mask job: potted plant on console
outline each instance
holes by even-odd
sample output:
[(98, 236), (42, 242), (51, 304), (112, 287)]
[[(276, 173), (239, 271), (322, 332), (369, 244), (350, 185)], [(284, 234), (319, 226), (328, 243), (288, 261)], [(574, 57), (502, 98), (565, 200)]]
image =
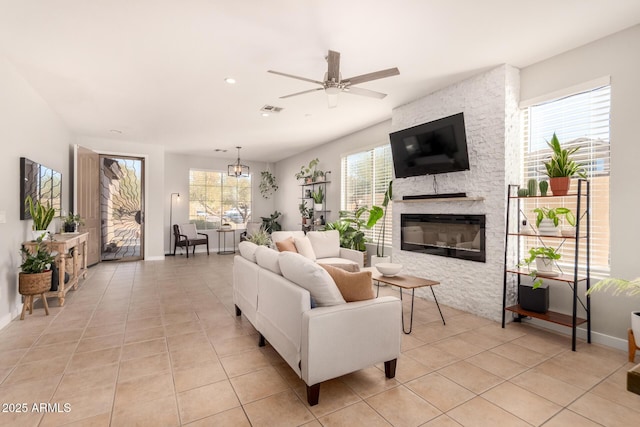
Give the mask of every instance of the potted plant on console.
[(22, 259), (21, 270), (19, 274), (19, 292), (26, 297), (21, 316), (22, 321), (27, 307), (29, 307), (31, 314), (33, 309), (33, 295), (41, 295), (45, 309), (46, 316), (49, 314), (46, 300), (44, 293), (51, 289), (52, 273), (51, 267), (55, 259), (44, 244), (42, 244), (42, 238), (38, 238), (33, 251), (29, 251), (23, 244), (21, 247)]
[(554, 248), (544, 246), (529, 248), (529, 256), (522, 261), (519, 266), (526, 265), (528, 268), (535, 260), (536, 264), (536, 269), (530, 271), (529, 275), (535, 278), (533, 284), (519, 284), (519, 302), (522, 309), (535, 312), (544, 313), (548, 310), (549, 304), (549, 294), (548, 285), (544, 283), (540, 276), (552, 277), (557, 274), (553, 269), (554, 262), (562, 257)]
[(63, 229), (65, 233), (75, 233), (80, 225), (83, 225), (84, 223), (80, 215), (75, 215), (70, 211), (69, 214), (65, 217), (63, 225)]
[(554, 196), (560, 196), (567, 195), (569, 189), (571, 177), (578, 175), (583, 178), (586, 178), (583, 165), (570, 158), (581, 147), (574, 147), (563, 150), (555, 133), (554, 133), (550, 142), (546, 142), (553, 151), (551, 158), (545, 164), (546, 174), (549, 178), (549, 185)]
[(44, 240), (47, 233), (47, 229), (54, 217), (55, 213), (55, 209), (47, 205), (47, 208), (41, 204), (39, 200), (33, 200), (30, 195), (25, 200), (25, 204), (33, 221), (33, 240)]

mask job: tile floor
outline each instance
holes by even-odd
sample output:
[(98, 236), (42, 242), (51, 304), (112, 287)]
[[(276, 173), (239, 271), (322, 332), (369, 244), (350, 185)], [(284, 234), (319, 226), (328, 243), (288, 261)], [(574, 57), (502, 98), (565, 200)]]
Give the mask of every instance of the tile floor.
[[(625, 391), (626, 371), (632, 366), (622, 351), (581, 343), (577, 352), (570, 352), (570, 338), (514, 323), (503, 330), (497, 323), (443, 306), (447, 326), (443, 326), (433, 302), (417, 300), (413, 334), (404, 337), (395, 380), (385, 378), (382, 364), (322, 384), (319, 405), (310, 408), (306, 403), (304, 385), (271, 347), (258, 348), (256, 332), (245, 319), (233, 316), (231, 265), (234, 257), (199, 254), (187, 260), (182, 255), (155, 262), (105, 263), (93, 269), (77, 291), (70, 292), (63, 308), (50, 298), (51, 315), (46, 317), (41, 307), (23, 320), (12, 321), (0, 334), (0, 426), (226, 426), (258, 425), (395, 426), (631, 426), (640, 423), (640, 396)], [(59, 404), (58, 411), (34, 412), (33, 403)], [(382, 293), (396, 292), (384, 287)], [(17, 411), (24, 404), (27, 412)]]

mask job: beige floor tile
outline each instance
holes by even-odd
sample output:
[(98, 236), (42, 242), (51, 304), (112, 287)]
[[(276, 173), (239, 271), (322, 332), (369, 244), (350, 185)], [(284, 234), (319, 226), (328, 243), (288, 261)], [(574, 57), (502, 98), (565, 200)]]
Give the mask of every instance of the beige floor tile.
[(4, 385), (0, 387), (0, 403), (21, 402), (27, 402), (31, 403), (38, 402), (48, 402), (52, 397), (61, 380), (61, 375), (51, 376), (24, 381), (16, 384)]
[(132, 379), (118, 382), (116, 388), (114, 407), (115, 410), (134, 402), (142, 402), (159, 399), (164, 397), (175, 396), (172, 372), (165, 372), (152, 375), (136, 377)]
[(360, 425), (373, 426), (391, 426), (388, 422), (374, 410), (365, 402), (359, 402), (325, 416), (319, 418), (319, 422), (324, 426), (331, 427), (350, 427)]
[(123, 343), (124, 333), (117, 333), (115, 334), (81, 339), (76, 350), (76, 354), (77, 353), (100, 350), (109, 348), (114, 347), (121, 347)]
[(250, 427), (251, 425), (242, 408), (238, 407), (217, 414), (185, 425), (189, 427), (199, 427), (222, 426), (245, 427)]
[(597, 423), (608, 426), (619, 426), (623, 427), (637, 425), (640, 415), (640, 408), (635, 410), (603, 398), (593, 393), (587, 393), (567, 407), (572, 411), (589, 419)]
[(627, 372), (634, 364), (628, 364), (631, 366), (625, 366), (617, 371), (595, 387), (591, 391), (597, 395), (633, 409), (640, 410), (640, 395), (628, 391), (626, 387), (627, 381)]
[(547, 399), (561, 406), (566, 406), (583, 394), (584, 390), (567, 383), (558, 379), (533, 370), (531, 370), (510, 379), (511, 382), (521, 387)]
[(460, 427), (461, 425), (448, 416), (444, 414), (422, 425), (422, 427)]
[(258, 427), (262, 426), (291, 425), (301, 425), (314, 420), (314, 417), (291, 389), (266, 398), (244, 405), (245, 411), (252, 425)]
[(365, 399), (373, 395), (397, 386), (400, 384), (396, 379), (392, 379), (386, 378), (384, 371), (375, 367), (369, 367), (344, 376), (339, 378), (362, 398)]
[(0, 369), (11, 368), (16, 365), (29, 350), (25, 348), (23, 349), (12, 349), (0, 351)]
[(362, 400), (359, 396), (340, 379), (332, 379), (321, 383), (319, 395), (319, 401), (317, 405), (311, 406), (308, 404), (307, 393), (307, 385), (303, 382), (293, 388), (294, 391), (303, 403), (312, 413), (317, 418), (330, 413)]
[(529, 367), (533, 367), (549, 359), (549, 356), (543, 354), (516, 344), (509, 342), (489, 350), (493, 353), (521, 364)]
[[(401, 354), (397, 362), (395, 380), (401, 383), (405, 383), (409, 381), (427, 374), (433, 371), (433, 369), (428, 368), (422, 364), (411, 358)], [(384, 372), (384, 363), (376, 364), (377, 368)]]
[(113, 401), (114, 387), (105, 387), (107, 388), (95, 389), (90, 393), (79, 394), (65, 398), (64, 403), (69, 403), (70, 412), (54, 412), (45, 414), (40, 424), (41, 427), (55, 426), (80, 420), (111, 411)]
[(219, 382), (179, 393), (178, 398), (179, 409), (182, 422), (187, 423), (219, 413), (241, 405), (229, 381), (225, 380)]
[(55, 398), (59, 400), (64, 400), (64, 398), (78, 394), (85, 394), (90, 393), (95, 389), (99, 389), (111, 387), (115, 385), (118, 371), (118, 363), (100, 366), (96, 368), (72, 372), (65, 373), (56, 391)]
[(39, 339), (40, 335), (33, 335), (21, 334), (16, 336), (14, 335), (3, 336), (0, 340), (0, 351), (4, 351), (20, 349), (26, 349), (30, 347)]
[(168, 349), (165, 337), (159, 338), (146, 341), (134, 342), (123, 346), (122, 355), (122, 360), (132, 359), (167, 352)]
[(179, 324), (187, 322), (196, 322), (200, 320), (194, 311), (188, 311), (190, 312), (183, 313), (165, 314), (163, 318), (165, 326), (166, 325)]
[(230, 380), (236, 394), (242, 404), (258, 400), (289, 389), (288, 385), (285, 381), (279, 374), (275, 368), (268, 367), (263, 369), (243, 375), (235, 377)]
[(109, 427), (111, 418), (111, 412), (107, 412), (102, 414), (97, 415), (87, 418), (76, 421), (68, 424), (64, 424), (64, 427)]
[(159, 354), (132, 359), (125, 360), (120, 363), (118, 382), (122, 382), (134, 379), (134, 378), (143, 376), (160, 374), (165, 372), (169, 372), (171, 368), (170, 365), (168, 353), (159, 353)]
[(259, 349), (257, 349), (221, 358), (220, 360), (229, 378), (255, 371), (270, 365), (268, 358), (261, 353)]
[(493, 336), (489, 334), (484, 334), (480, 332), (483, 329), (475, 329), (456, 335), (456, 338), (460, 339), (476, 347), (486, 350), (496, 347), (503, 344), (505, 340), (498, 337)]
[(597, 427), (601, 426), (601, 425), (586, 418), (570, 410), (564, 409), (557, 414), (550, 420), (544, 424), (544, 427), (565, 427), (569, 426), (574, 427), (574, 426), (585, 427)]
[(547, 356), (554, 356), (562, 352), (570, 350), (570, 337), (562, 337), (562, 339), (550, 333), (545, 336), (540, 336), (539, 332), (531, 333), (531, 332), (526, 335), (511, 341), (513, 343), (534, 351), (541, 353)]
[(523, 388), (509, 382), (505, 382), (482, 394), (483, 398), (502, 408), (533, 425), (541, 425), (560, 411), (562, 407)]
[(470, 363), (504, 379), (508, 379), (521, 373), (529, 369), (527, 366), (521, 364), (493, 353), (486, 351), (465, 360)]
[(219, 361), (204, 361), (206, 362), (201, 362), (196, 366), (185, 369), (179, 370), (174, 369), (173, 374), (176, 391), (181, 392), (223, 380), (227, 378), (226, 374)]
[(88, 327), (83, 335), (83, 338), (89, 338), (101, 336), (110, 335), (118, 333), (123, 333), (125, 330), (125, 323), (124, 322), (120, 323), (115, 323), (107, 325), (101, 326), (103, 325), (98, 326)]
[(366, 402), (383, 417), (393, 425), (412, 425), (416, 426), (424, 423), (442, 414), (442, 412), (403, 386), (401, 386), (386, 391), (367, 399)]
[(404, 355), (410, 357), (423, 365), (432, 371), (436, 370), (459, 361), (460, 359), (450, 353), (435, 347), (432, 345), (425, 345), (405, 352)]
[(425, 342), (421, 341), (421, 340), (411, 335), (403, 334), (401, 338), (402, 338), (401, 347), (401, 351), (404, 352), (421, 346), (425, 344)]
[(167, 337), (167, 341), (170, 352), (190, 350), (201, 349), (205, 347), (212, 348), (203, 331), (199, 331), (197, 332)]
[(436, 372), (406, 383), (405, 386), (429, 403), (437, 408), (442, 412), (446, 412), (455, 407), (475, 397), (477, 395)]
[(472, 356), (482, 352), (484, 349), (480, 347), (474, 345), (463, 339), (459, 338), (459, 336), (455, 336), (433, 343), (432, 345), (453, 355), (460, 359), (465, 359)]
[(68, 356), (70, 358), (77, 346), (77, 342), (64, 342), (62, 343), (44, 346), (36, 346), (29, 349), (28, 351), (20, 361), (20, 364), (30, 363), (42, 360), (48, 360), (54, 357)]
[(128, 317), (126, 324), (126, 331), (129, 332), (138, 330), (143, 329), (155, 328), (163, 326), (162, 316), (160, 315), (158, 310), (158, 315), (150, 317), (143, 318), (129, 319)]
[(486, 427), (504, 426), (515, 427), (524, 427), (529, 426), (529, 424), (497, 406), (480, 397), (477, 397), (449, 411), (447, 415), (463, 426)]
[(67, 372), (72, 372), (80, 370), (93, 368), (114, 363), (120, 361), (121, 347), (115, 347), (113, 348), (76, 354), (72, 358), (67, 369)]
[(219, 357), (222, 357), (258, 348), (258, 341), (254, 335), (244, 335), (214, 342), (214, 347)]
[(55, 357), (50, 359), (40, 360), (35, 362), (17, 365), (14, 369), (3, 382), (2, 385), (7, 385), (19, 383), (25, 381), (29, 381), (41, 378), (53, 376), (59, 376), (64, 371), (69, 358), (68, 354), (67, 356)]
[(159, 307), (154, 307), (150, 308), (146, 307), (142, 309), (138, 308), (130, 310), (127, 316), (127, 322), (133, 321), (135, 320), (149, 318), (156, 317), (161, 315), (161, 311)]
[(216, 353), (212, 350), (210, 346), (206, 345), (195, 349), (193, 347), (180, 351), (175, 351), (170, 353), (171, 363), (175, 370), (182, 370), (196, 367), (203, 363), (219, 361)]
[(111, 423), (111, 427), (145, 426), (162, 427), (176, 427), (180, 425), (175, 395), (165, 397), (143, 402), (135, 402), (125, 403), (116, 407), (113, 414), (113, 419)]
[(442, 369), (437, 372), (460, 385), (477, 394), (479, 394), (499, 384), (505, 380), (465, 361), (461, 361)]
[(572, 366), (564, 362), (559, 362), (552, 358), (536, 366), (533, 370), (563, 381), (585, 390), (587, 390), (599, 383), (602, 379), (602, 377), (594, 375), (581, 366)]
[(165, 328), (166, 334), (168, 337), (176, 335), (181, 335), (203, 331), (202, 327), (198, 321), (192, 321), (188, 322), (167, 324), (166, 323)]
[(144, 341), (148, 341), (153, 339), (162, 338), (165, 336), (164, 328), (165, 327), (161, 326), (143, 329), (133, 330), (127, 330), (125, 333), (125, 343), (130, 343)]
[(62, 343), (67, 342), (75, 342), (79, 341), (85, 329), (67, 329), (69, 330), (55, 331), (47, 332), (41, 336), (38, 340), (35, 345), (38, 346), (42, 346)]

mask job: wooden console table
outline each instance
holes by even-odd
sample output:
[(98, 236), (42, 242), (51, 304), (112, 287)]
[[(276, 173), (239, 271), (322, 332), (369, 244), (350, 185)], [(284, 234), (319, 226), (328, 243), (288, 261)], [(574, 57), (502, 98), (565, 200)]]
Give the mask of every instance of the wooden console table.
[[(41, 242), (46, 246), (49, 251), (58, 253), (55, 258), (56, 265), (58, 269), (59, 283), (57, 291), (50, 291), (45, 293), (45, 297), (58, 297), (60, 306), (64, 306), (65, 297), (66, 293), (72, 288), (77, 289), (80, 276), (86, 279), (87, 269), (87, 245), (88, 233), (70, 233), (68, 234), (56, 234), (52, 236), (53, 240), (48, 240)], [(69, 275), (69, 280), (65, 285), (66, 260), (72, 257), (72, 270)], [(35, 250), (36, 241), (29, 241), (23, 243), (26, 248), (31, 251)], [(68, 253), (73, 249), (72, 254)]]

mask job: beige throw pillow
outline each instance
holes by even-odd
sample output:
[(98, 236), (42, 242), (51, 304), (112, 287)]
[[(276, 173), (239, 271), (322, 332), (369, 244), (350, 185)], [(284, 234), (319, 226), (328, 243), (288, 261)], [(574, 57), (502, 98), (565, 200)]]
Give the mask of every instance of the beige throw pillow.
[(290, 237), (286, 239), (278, 242), (276, 242), (276, 246), (279, 252), (283, 252), (288, 251), (297, 253), (298, 252), (293, 237)]
[(370, 271), (351, 272), (329, 265), (320, 264), (329, 274), (336, 284), (346, 302), (350, 302), (366, 300), (375, 298), (374, 292), (372, 286), (372, 275)]

